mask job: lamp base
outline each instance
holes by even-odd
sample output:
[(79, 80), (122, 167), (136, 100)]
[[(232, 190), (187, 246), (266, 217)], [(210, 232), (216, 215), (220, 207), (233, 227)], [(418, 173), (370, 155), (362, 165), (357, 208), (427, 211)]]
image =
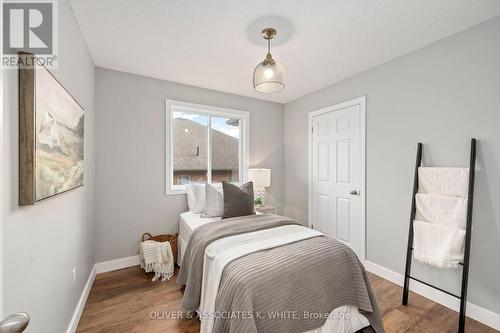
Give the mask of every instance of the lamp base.
[[(261, 207), (265, 205), (265, 189), (256, 189), (254, 194), (255, 196), (255, 201), (257, 206), (261, 206)], [(256, 203), (259, 202), (260, 200), (260, 203)]]

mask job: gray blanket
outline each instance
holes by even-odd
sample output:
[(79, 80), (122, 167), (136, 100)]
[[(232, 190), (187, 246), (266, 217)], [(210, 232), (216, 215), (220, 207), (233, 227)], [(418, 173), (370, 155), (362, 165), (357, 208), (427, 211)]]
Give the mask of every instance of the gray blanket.
[(275, 215), (252, 215), (247, 216), (225, 219), (219, 222), (208, 223), (199, 227), (194, 230), (190, 238), (184, 254), (180, 271), (177, 278), (177, 282), (186, 286), (181, 304), (184, 309), (190, 311), (197, 310), (200, 305), (204, 255), (206, 247), (211, 243), (221, 238), (261, 230), (282, 226), (295, 224), (300, 225), (298, 222), (286, 217)]
[[(216, 317), (213, 332), (246, 333), (298, 333), (321, 327), (330, 313), (336, 308), (345, 305), (354, 305), (366, 316), (375, 332), (380, 333), (384, 332), (376, 302), (363, 267), (352, 250), (343, 244), (329, 237), (313, 238), (250, 254), (233, 261), (226, 266), (222, 276), (216, 301), (216, 312), (222, 315)], [(231, 219), (227, 221), (211, 223), (196, 229), (189, 241), (177, 282), (187, 285), (181, 306), (187, 310), (196, 310), (200, 303), (204, 250), (211, 242), (224, 237), (289, 224), (299, 224), (287, 218), (271, 215), (265, 215)]]
[[(225, 267), (216, 300), (216, 311), (223, 313), (250, 312), (261, 315), (250, 319), (230, 318), (216, 318), (214, 325), (214, 332), (243, 332), (247, 333), (284, 332), (297, 333), (307, 331), (321, 327), (330, 313), (336, 308), (345, 305), (357, 306), (360, 312), (367, 318), (374, 330), (378, 333), (384, 332), (382, 321), (365, 270), (352, 250), (342, 243), (329, 237), (315, 237), (275, 248), (250, 254), (233, 261)], [(284, 313), (284, 318), (276, 319), (276, 315)]]

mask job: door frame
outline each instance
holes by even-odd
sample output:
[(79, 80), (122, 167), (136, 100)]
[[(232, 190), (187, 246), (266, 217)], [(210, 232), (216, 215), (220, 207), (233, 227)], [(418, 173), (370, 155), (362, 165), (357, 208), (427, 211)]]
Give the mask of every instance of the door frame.
[(366, 95), (358, 98), (353, 99), (308, 113), (308, 227), (311, 228), (312, 222), (312, 191), (313, 169), (312, 146), (313, 142), (312, 137), (312, 125), (313, 117), (323, 114), (337, 111), (351, 106), (360, 105), (360, 125), (361, 161), (361, 182), (360, 191), (361, 193), (359, 198), (362, 202), (361, 207), (361, 220), (362, 224), (361, 226), (362, 238), (360, 254), (360, 260), (364, 265), (366, 258)]

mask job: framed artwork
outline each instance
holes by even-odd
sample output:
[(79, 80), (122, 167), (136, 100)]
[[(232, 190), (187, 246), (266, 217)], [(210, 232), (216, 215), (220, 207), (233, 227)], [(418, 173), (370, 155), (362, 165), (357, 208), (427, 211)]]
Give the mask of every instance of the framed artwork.
[(21, 52), (19, 66), (19, 205), (32, 205), (37, 202), (84, 185), (84, 109), (52, 75), (46, 68), (37, 65), (33, 54)]

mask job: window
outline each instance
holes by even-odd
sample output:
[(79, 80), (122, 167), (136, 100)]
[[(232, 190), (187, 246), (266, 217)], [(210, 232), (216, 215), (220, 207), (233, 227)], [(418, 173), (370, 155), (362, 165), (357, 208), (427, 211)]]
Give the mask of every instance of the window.
[[(178, 180), (178, 184), (182, 185), (186, 185), (190, 183), (190, 175), (179, 175), (178, 178), (179, 178)], [(175, 185), (175, 180), (174, 183)]]
[(167, 114), (167, 194), (184, 193), (186, 185), (191, 182), (202, 183), (219, 183), (225, 181), (236, 183), (243, 183), (247, 177), (248, 145), (248, 112), (232, 110), (169, 100), (166, 101)]

